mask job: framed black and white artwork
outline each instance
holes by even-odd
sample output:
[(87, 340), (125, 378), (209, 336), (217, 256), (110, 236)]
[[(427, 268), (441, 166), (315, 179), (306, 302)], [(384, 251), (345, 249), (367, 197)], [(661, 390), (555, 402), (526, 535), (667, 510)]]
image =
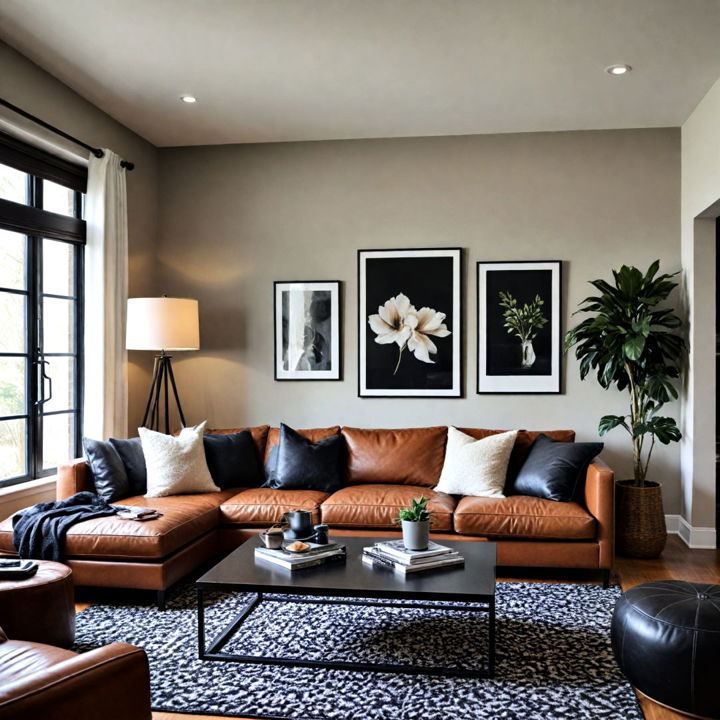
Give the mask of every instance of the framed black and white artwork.
[(462, 363), (461, 248), (445, 248), (441, 249), (358, 250), (359, 362), (359, 397), (438, 397), (457, 398), (462, 396)]
[(274, 286), (274, 306), (275, 326), (274, 330), (275, 380), (341, 380), (340, 297), (340, 281), (275, 281)]
[(509, 261), (505, 262), (477, 262), (478, 310), (477, 314), (478, 354), (477, 393), (561, 393), (561, 305), (562, 261)]

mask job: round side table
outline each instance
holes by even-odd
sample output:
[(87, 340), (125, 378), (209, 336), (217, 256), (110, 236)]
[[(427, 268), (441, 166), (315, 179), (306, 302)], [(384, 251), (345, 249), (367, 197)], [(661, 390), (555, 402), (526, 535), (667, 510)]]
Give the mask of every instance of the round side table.
[(62, 647), (69, 647), (75, 640), (75, 612), (72, 570), (61, 563), (39, 560), (37, 573), (33, 576), (25, 579), (11, 580), (0, 579), (0, 625), (10, 639), (37, 642)]

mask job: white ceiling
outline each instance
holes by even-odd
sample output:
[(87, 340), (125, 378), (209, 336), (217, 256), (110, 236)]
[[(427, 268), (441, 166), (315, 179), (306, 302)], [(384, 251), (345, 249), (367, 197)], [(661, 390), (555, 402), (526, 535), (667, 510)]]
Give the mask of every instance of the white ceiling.
[[(159, 146), (253, 142), (671, 126), (681, 125), (720, 74), (720, 0), (0, 0), (0, 37), (122, 123)], [(613, 63), (629, 63), (635, 70), (623, 78), (610, 77), (602, 69)], [(198, 96), (197, 105), (186, 105), (177, 98), (187, 92)]]

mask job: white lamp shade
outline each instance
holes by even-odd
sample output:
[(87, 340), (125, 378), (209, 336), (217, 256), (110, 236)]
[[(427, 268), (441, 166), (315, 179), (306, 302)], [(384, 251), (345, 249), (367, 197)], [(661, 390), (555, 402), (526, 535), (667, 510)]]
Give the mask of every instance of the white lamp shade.
[(200, 346), (199, 337), (198, 301), (194, 299), (162, 297), (158, 298), (128, 298), (127, 319), (126, 348), (133, 350), (198, 350)]

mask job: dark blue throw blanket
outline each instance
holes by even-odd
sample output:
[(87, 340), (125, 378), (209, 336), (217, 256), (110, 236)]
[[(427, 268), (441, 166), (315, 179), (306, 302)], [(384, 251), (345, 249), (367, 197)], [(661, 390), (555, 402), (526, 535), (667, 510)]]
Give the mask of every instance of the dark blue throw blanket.
[(22, 559), (40, 559), (62, 561), (64, 554), (64, 542), (67, 531), (73, 524), (99, 517), (115, 514), (117, 510), (105, 500), (91, 492), (83, 491), (61, 501), (40, 503), (16, 513), (13, 517), (13, 543)]

